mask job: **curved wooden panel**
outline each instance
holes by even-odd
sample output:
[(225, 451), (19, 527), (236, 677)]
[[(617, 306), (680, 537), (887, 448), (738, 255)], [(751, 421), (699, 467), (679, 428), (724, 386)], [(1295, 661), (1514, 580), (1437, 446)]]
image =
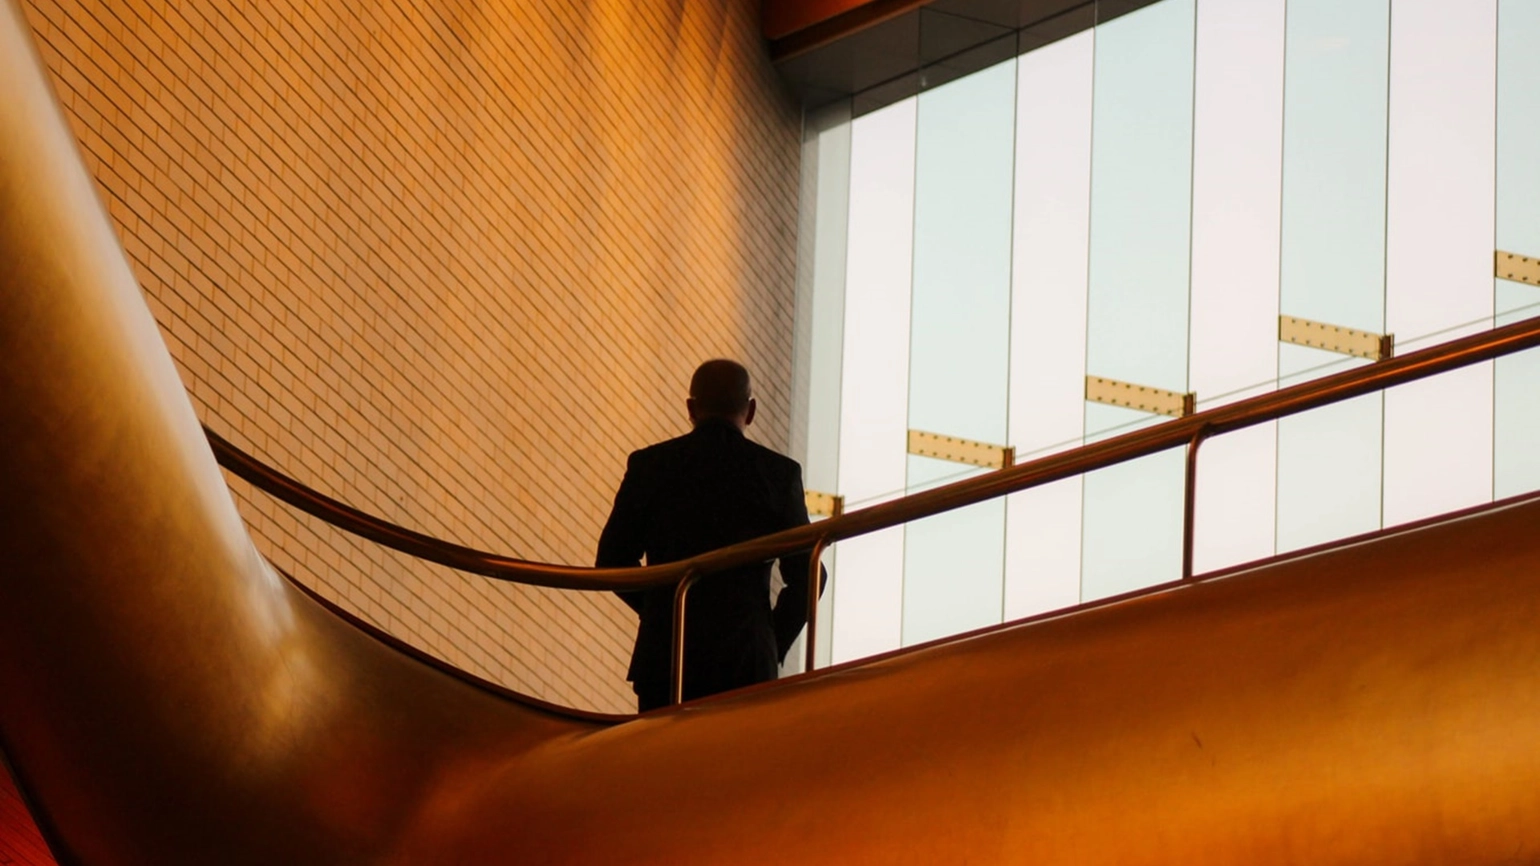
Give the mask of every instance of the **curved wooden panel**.
[(66, 864), (636, 863), (938, 863), (1511, 863), (1540, 849), (1540, 503), (1531, 502), (1030, 624), (1019, 625), (616, 723), (575, 719), (503, 699), (412, 660), (357, 631), (287, 585), (255, 553), (53, 101), (14, 2), (0, 15), (0, 313), (0, 737)]
[(0, 618), (0, 738), (70, 863), (366, 863), (387, 859), (429, 791), (556, 736), (597, 727), (508, 703), (416, 663), (348, 627), (277, 577), (253, 548), (171, 362), (53, 100), (17, 6), (0, 7), (0, 232)]

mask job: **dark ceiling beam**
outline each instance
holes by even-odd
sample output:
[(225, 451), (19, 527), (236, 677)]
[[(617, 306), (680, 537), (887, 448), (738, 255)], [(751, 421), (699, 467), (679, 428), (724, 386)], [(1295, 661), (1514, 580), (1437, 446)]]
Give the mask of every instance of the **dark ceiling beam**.
[(867, 28), (912, 11), (931, 0), (867, 0), (856, 5), (820, 0), (765, 0), (763, 29), (770, 46), (770, 55), (773, 62), (780, 62), (830, 44)]
[(770, 56), (790, 90), (810, 109), (851, 98), (851, 111), (858, 116), (1150, 5), (1158, 0), (864, 0), (764, 0), (763, 15)]

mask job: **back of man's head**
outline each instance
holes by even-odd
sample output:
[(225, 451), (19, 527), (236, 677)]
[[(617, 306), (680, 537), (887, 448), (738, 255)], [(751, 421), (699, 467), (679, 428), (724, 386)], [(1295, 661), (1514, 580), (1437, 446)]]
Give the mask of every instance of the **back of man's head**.
[(743, 423), (743, 416), (749, 412), (752, 397), (750, 377), (745, 367), (735, 361), (724, 359), (713, 359), (705, 362), (698, 367), (691, 379), (689, 404), (692, 420), (721, 419)]

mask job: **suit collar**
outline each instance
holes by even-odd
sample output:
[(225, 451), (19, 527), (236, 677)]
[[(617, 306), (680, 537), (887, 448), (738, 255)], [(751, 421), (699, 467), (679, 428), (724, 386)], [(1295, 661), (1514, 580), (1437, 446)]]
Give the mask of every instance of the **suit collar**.
[(703, 420), (696, 424), (690, 435), (714, 438), (744, 438), (744, 432), (729, 419), (710, 418)]

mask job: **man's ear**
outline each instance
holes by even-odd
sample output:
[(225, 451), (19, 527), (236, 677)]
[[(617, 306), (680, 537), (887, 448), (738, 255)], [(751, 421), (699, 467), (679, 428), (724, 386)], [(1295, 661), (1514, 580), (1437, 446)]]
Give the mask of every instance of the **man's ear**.
[(745, 416), (744, 415), (743, 427), (751, 425), (755, 417), (757, 406), (757, 399), (751, 398), (748, 404)]

